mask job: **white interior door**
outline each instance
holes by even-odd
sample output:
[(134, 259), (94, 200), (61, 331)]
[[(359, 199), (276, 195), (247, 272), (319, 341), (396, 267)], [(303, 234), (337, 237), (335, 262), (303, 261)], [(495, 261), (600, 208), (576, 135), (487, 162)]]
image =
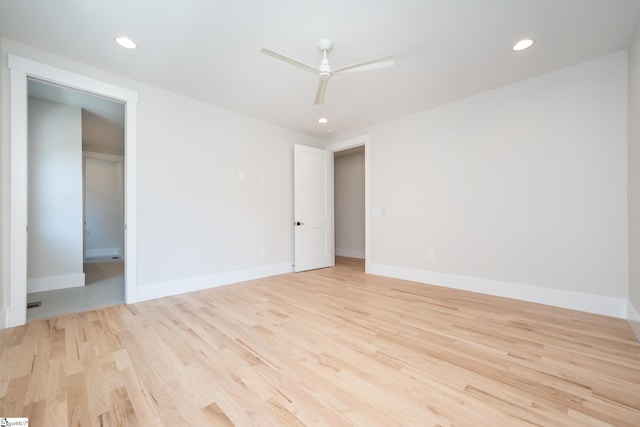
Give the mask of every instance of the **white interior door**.
[(328, 151), (300, 145), (294, 145), (294, 205), (295, 237), (294, 272), (302, 271), (333, 266), (335, 262), (334, 251), (334, 200), (333, 153)]

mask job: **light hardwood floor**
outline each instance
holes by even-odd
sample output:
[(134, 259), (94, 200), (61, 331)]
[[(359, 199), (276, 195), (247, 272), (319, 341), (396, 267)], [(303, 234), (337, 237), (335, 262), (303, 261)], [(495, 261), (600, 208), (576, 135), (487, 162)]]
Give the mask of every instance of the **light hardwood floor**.
[(342, 258), (335, 268), (285, 275), (146, 302), (35, 321), (0, 332), (0, 417), (29, 417), (31, 426), (147, 425), (326, 426), (522, 426), (640, 426), (640, 345), (624, 320), (362, 274), (362, 263)]

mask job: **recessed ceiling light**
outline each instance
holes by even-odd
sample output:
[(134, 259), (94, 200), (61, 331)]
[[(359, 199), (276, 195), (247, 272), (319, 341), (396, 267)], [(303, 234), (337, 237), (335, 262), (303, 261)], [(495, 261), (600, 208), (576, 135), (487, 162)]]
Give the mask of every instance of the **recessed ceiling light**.
[(135, 42), (134, 42), (129, 38), (124, 36), (120, 36), (120, 37), (115, 38), (115, 41), (121, 46), (128, 49), (135, 49), (137, 46)]
[(328, 123), (328, 119), (323, 117), (321, 118), (319, 118), (318, 121), (319, 123), (324, 124)]
[(534, 42), (530, 39), (523, 39), (518, 42), (513, 46), (513, 50), (516, 51), (521, 51), (526, 49), (532, 46)]

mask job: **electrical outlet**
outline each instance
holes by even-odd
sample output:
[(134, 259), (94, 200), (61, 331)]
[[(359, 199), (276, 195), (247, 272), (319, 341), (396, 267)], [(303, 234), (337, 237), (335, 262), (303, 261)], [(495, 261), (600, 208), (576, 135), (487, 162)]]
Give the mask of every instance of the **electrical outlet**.
[(435, 259), (435, 255), (434, 251), (428, 251), (427, 254), (427, 260), (430, 261), (434, 261)]
[(266, 256), (266, 250), (265, 248), (261, 248), (260, 251), (260, 256), (262, 257)]

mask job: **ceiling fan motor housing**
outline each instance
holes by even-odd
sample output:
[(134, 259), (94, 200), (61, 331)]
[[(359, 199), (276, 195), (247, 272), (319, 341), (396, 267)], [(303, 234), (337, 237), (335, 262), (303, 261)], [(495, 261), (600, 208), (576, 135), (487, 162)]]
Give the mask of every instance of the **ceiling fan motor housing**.
[(327, 51), (331, 50), (332, 46), (332, 41), (329, 39), (321, 39), (320, 41), (319, 39), (318, 45), (319, 49), (323, 51)]
[(331, 76), (331, 71), (328, 59), (326, 57), (326, 53), (325, 56), (321, 61), (321, 63), (319, 69), (319, 78), (322, 79), (326, 80), (330, 78)]

